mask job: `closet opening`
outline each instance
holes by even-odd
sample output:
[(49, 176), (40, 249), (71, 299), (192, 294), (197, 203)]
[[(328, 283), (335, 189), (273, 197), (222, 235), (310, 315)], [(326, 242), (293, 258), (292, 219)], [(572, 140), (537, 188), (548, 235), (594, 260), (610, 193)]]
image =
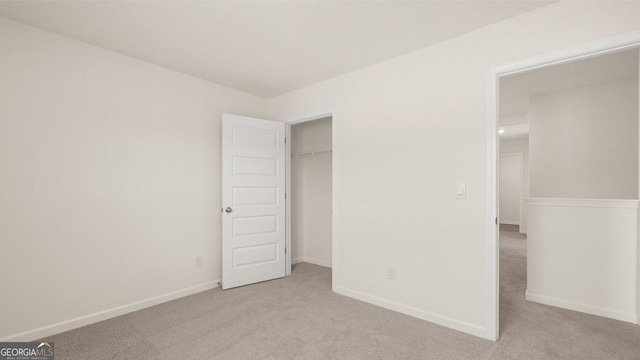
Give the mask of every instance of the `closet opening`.
[(288, 236), (287, 257), (290, 257), (290, 269), (301, 263), (311, 264), (331, 268), (333, 264), (333, 160), (333, 117), (329, 114), (321, 117), (298, 121), (287, 124), (287, 135), (289, 171), (287, 190), (288, 220), (287, 224)]
[(332, 115), (288, 125), (287, 143), (290, 150), (288, 155), (289, 167), (289, 182), (287, 187), (289, 246), (291, 269), (295, 270), (299, 264), (309, 264), (332, 268), (333, 198), (333, 146)]

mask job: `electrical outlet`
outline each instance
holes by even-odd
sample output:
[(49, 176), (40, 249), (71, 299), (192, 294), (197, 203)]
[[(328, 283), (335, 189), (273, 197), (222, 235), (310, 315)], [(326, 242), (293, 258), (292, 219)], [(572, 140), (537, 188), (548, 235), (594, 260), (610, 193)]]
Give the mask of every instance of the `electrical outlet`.
[(201, 267), (203, 263), (203, 257), (201, 256), (196, 256), (195, 261), (195, 267)]
[(396, 268), (391, 266), (388, 268), (387, 276), (389, 280), (395, 280), (396, 278)]

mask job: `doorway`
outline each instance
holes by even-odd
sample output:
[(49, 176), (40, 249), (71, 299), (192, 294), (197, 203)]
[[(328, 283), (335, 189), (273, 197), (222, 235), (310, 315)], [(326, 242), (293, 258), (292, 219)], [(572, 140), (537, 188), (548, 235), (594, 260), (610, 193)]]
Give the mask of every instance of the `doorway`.
[(287, 142), (286, 150), (287, 188), (287, 216), (286, 235), (287, 249), (292, 249), (286, 253), (286, 275), (290, 276), (293, 264), (304, 262), (331, 268), (332, 280), (332, 290), (335, 291), (338, 275), (338, 262), (337, 195), (338, 191), (337, 180), (336, 123), (337, 117), (334, 111), (329, 109), (293, 118), (285, 122)]
[(332, 264), (332, 154), (332, 117), (318, 119), (291, 125), (291, 147), (290, 166), (291, 174), (290, 178), (291, 186), (291, 261), (292, 265), (303, 262), (331, 268)]
[[(579, 60), (592, 59), (599, 55), (612, 54), (627, 50), (638, 50), (640, 34), (628, 34), (542, 56), (490, 70), (489, 75), (488, 123), (489, 133), (489, 182), (488, 186), (489, 202), (489, 220), (492, 224), (489, 228), (490, 263), (489, 270), (491, 274), (489, 284), (491, 322), (490, 327), (494, 332), (494, 339), (498, 340), (500, 328), (499, 309), (500, 289), (501, 285), (499, 275), (500, 263), (499, 244), (500, 174), (499, 162), (500, 156), (499, 130), (501, 125), (499, 121), (501, 105), (498, 100), (503, 94), (502, 80), (512, 75), (529, 73), (535, 70), (546, 69), (556, 65), (572, 63)], [(623, 209), (630, 209), (628, 218), (637, 222), (638, 201), (637, 196), (637, 176), (636, 178), (636, 194), (634, 199), (625, 198), (603, 199), (602, 203), (590, 201), (586, 199), (569, 199), (566, 204), (555, 201), (532, 199), (526, 209), (532, 209), (533, 214), (524, 215), (523, 219), (529, 228), (527, 232), (531, 237), (532, 221), (538, 222), (545, 218), (539, 210), (544, 206), (554, 206), (557, 211), (545, 219), (556, 219), (569, 208), (573, 209), (582, 206), (588, 207), (588, 211), (592, 211), (596, 208), (604, 208), (615, 207)], [(630, 229), (634, 227), (631, 223), (629, 234), (625, 237), (626, 244), (635, 246), (629, 258), (634, 262), (632, 267), (634, 274), (627, 274), (626, 279), (635, 284), (628, 283), (632, 289), (640, 287), (637, 260), (640, 256), (637, 252), (637, 233)], [(561, 307), (576, 306), (576, 301), (551, 304), (553, 300), (548, 297), (539, 297), (535, 299), (527, 293), (527, 299)], [(555, 271), (555, 274), (564, 274), (585, 264), (573, 263), (564, 266), (564, 271)], [(597, 307), (571, 309), (592, 313)], [(579, 189), (577, 182), (569, 182), (569, 189)], [(633, 297), (634, 307), (640, 308), (640, 302), (637, 297)], [(575, 288), (575, 286), (567, 286), (559, 289)], [(581, 251), (584, 246), (572, 248)], [(590, 235), (586, 230), (584, 235)], [(601, 280), (591, 278), (592, 281)], [(626, 317), (625, 313), (620, 317)]]

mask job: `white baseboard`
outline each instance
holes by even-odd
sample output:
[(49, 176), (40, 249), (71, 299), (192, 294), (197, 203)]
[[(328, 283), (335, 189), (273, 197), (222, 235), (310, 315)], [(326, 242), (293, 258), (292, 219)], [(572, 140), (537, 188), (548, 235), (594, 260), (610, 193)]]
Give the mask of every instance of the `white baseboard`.
[(411, 316), (440, 325), (469, 334), (490, 340), (494, 339), (492, 335), (488, 329), (484, 327), (432, 313), (406, 305), (384, 299), (357, 291), (348, 289), (343, 287), (337, 286), (334, 290), (336, 293), (362, 301), (391, 310)]
[(631, 323), (638, 324), (638, 318), (637, 314), (620, 312), (620, 311), (584, 304), (532, 293), (527, 290), (526, 293), (526, 300), (538, 303), (589, 314), (613, 319)]
[(502, 225), (520, 225), (520, 223), (519, 221), (501, 220), (498, 222)]
[(292, 264), (295, 264), (303, 262), (321, 266), (331, 268), (333, 264), (329, 261), (320, 260), (307, 257), (297, 257), (299, 258), (292, 259)]
[(321, 266), (330, 268), (333, 266), (332, 265), (331, 261), (327, 261), (315, 259), (307, 257), (304, 257), (303, 260), (304, 262)]
[(218, 287), (219, 280), (214, 281), (202, 284), (176, 291), (139, 301), (71, 319), (34, 329), (29, 330), (0, 338), (0, 342), (11, 342), (32, 341), (95, 323), (153, 306), (173, 300)]

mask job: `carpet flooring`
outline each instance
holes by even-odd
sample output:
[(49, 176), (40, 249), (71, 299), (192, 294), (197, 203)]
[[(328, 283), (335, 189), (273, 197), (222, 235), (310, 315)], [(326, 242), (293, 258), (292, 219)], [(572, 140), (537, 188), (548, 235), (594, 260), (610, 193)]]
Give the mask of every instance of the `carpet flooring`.
[(501, 339), (497, 342), (488, 341), (342, 296), (331, 292), (331, 269), (303, 263), (296, 265), (290, 277), (225, 291), (214, 289), (47, 338), (55, 342), (56, 360), (150, 359), (380, 359), (640, 359), (640, 326), (524, 301), (526, 282), (526, 239), (516, 232), (501, 231)]

